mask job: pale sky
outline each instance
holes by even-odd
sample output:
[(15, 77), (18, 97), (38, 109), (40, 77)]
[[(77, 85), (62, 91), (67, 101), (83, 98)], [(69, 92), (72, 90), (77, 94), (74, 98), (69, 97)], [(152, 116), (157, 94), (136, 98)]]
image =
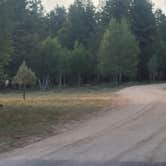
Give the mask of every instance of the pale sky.
[[(47, 11), (48, 11), (54, 8), (57, 4), (61, 5), (65, 5), (63, 6), (67, 7), (75, 0), (41, 0), (43, 1), (43, 5), (44, 5)], [(166, 12), (166, 0), (152, 0), (155, 5), (157, 8), (161, 8), (162, 9)], [(98, 2), (98, 0), (93, 0), (96, 5)]]

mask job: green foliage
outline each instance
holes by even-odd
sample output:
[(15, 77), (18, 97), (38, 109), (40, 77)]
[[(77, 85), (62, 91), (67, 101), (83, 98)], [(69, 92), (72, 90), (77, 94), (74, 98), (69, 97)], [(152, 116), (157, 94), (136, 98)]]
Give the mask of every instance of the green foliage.
[(155, 54), (154, 56), (152, 56), (149, 62), (148, 66), (149, 68), (149, 72), (152, 73), (152, 74), (157, 72), (158, 70), (158, 58)]
[(12, 41), (13, 39), (14, 52), (11, 58), (11, 62), (9, 66), (11, 73), (12, 77), (16, 72), (18, 68), (24, 59), (28, 63), (26, 64), (30, 65), (36, 73), (36, 65), (40, 50), (39, 49), (39, 45), (42, 39), (44, 39), (46, 35), (46, 31), (48, 34), (48, 30), (45, 29), (46, 25), (44, 25), (44, 17), (42, 9), (41, 1), (39, 0), (13, 0), (12, 9), (13, 7), (14, 13), (14, 27), (13, 36)]
[[(96, 10), (91, 0), (75, 0), (68, 10), (63, 7), (58, 6), (53, 10), (46, 14), (42, 5), (41, 0), (1, 0), (0, 3), (0, 87), (6, 78), (13, 78), (20, 64), (25, 60), (35, 73), (39, 79), (39, 84), (43, 84), (44, 90), (49, 84), (61, 86), (67, 84), (74, 83), (77, 78), (79, 85), (81, 82), (88, 83), (99, 81), (112, 80), (112, 77), (122, 77), (125, 81), (136, 76), (138, 80), (147, 80), (152, 73), (158, 69), (157, 73), (162, 73), (162, 77), (157, 77), (161, 79), (166, 78), (166, 72), (165, 65), (166, 61), (165, 54), (166, 30), (166, 15), (160, 9), (154, 13), (152, 2), (148, 0), (107, 0), (105, 5), (100, 10)], [(100, 73), (98, 69), (99, 65)], [(105, 77), (99, 77), (103, 75)]]
[(14, 78), (14, 83), (25, 86), (32, 85), (34, 85), (36, 82), (36, 78), (37, 80), (35, 73), (33, 72), (32, 71), (30, 68), (28, 68), (25, 62), (25, 60), (19, 68), (15, 77)]
[(16, 75), (13, 80), (13, 83), (17, 84), (21, 87), (22, 85), (23, 89), (23, 98), (25, 101), (26, 97), (26, 88), (27, 86), (31, 86), (35, 84), (37, 80), (35, 73), (33, 72), (32, 71), (30, 68), (28, 68), (25, 62), (26, 61), (24, 61), (19, 68)]
[(166, 17), (164, 13), (159, 9), (155, 12), (156, 23), (158, 32), (158, 34), (160, 39), (166, 42)]
[(4, 81), (5, 77), (5, 68), (9, 61), (10, 57), (11, 54), (13, 50), (11, 40), (12, 24), (11, 26), (12, 20), (11, 16), (12, 14), (12, 13), (9, 6), (8, 8), (9, 2), (10, 1), (6, 1), (2, 0), (0, 3), (0, 84)]
[(41, 60), (40, 58), (41, 62), (40, 64), (41, 66), (41, 70), (39, 70), (44, 72), (41, 74), (47, 75), (52, 74), (50, 75), (54, 75), (57, 69), (56, 62), (57, 64), (57, 59), (59, 56), (61, 50), (61, 46), (58, 42), (56, 38), (52, 38), (48, 37), (47, 39), (42, 42), (42, 47), (41, 45), (42, 50), (41, 55)]
[(78, 43), (79, 42), (76, 42), (74, 48), (72, 52), (71, 67), (72, 72), (78, 77), (78, 83), (80, 86), (81, 82), (82, 76), (88, 73), (90, 65), (88, 61), (88, 53), (83, 45)]
[(103, 39), (102, 38), (99, 54), (99, 66), (101, 73), (105, 76), (109, 76), (113, 75), (118, 76), (122, 75), (127, 76), (132, 76), (136, 74), (137, 58), (139, 51), (139, 49), (136, 41), (129, 28), (127, 21), (123, 19), (120, 23), (118, 22), (114, 19), (112, 19), (110, 23), (108, 28), (104, 34)]
[(70, 71), (70, 53), (68, 49), (62, 47), (58, 41), (57, 38), (52, 38), (48, 37), (47, 39), (42, 42), (42, 50), (40, 60), (40, 71), (38, 72), (41, 72), (40, 77), (45, 79), (49, 77), (50, 78), (52, 78), (52, 80), (56, 80), (57, 76), (60, 80), (59, 81), (60, 85), (62, 81), (62, 77), (65, 77)]
[(58, 5), (55, 9), (50, 12), (48, 16), (49, 16), (49, 28), (51, 36), (55, 37), (60, 29), (62, 28), (66, 20), (66, 14), (67, 16), (66, 9), (63, 7), (59, 7)]
[(75, 41), (79, 41), (77, 42), (84, 44), (86, 47), (87, 45), (92, 33), (94, 33), (95, 25), (96, 25), (95, 16), (95, 12), (93, 4), (92, 5), (91, 1), (87, 1), (87, 3), (84, 3), (84, 0), (75, 0), (74, 4), (73, 4), (70, 6), (67, 18), (67, 20), (62, 28), (59, 32), (59, 38), (62, 44), (63, 44), (70, 49), (74, 47)]
[(153, 55), (150, 60), (148, 64), (150, 79), (154, 81), (155, 81), (158, 75), (159, 67), (158, 61), (158, 57), (155, 55)]
[(166, 60), (166, 43), (164, 41), (160, 41), (159, 43), (159, 47), (156, 52), (157, 53), (153, 55), (155, 56), (152, 56), (150, 60), (148, 65), (151, 78), (152, 79), (154, 80), (159, 79), (163, 79), (165, 78), (166, 68), (166, 64), (165, 66)]
[(151, 57), (154, 53), (155, 51), (154, 47), (157, 33), (156, 32), (156, 27), (155, 18), (153, 12), (152, 5), (151, 1), (147, 0), (133, 0), (130, 6), (130, 19), (132, 31), (134, 34), (139, 44), (140, 52), (138, 59), (138, 71), (137, 76), (139, 80), (145, 80), (149, 78), (148, 67), (148, 63)]
[(163, 74), (166, 73), (166, 64), (165, 66), (166, 60), (166, 42), (161, 41), (160, 47), (157, 54), (158, 60), (158, 68), (160, 72), (163, 72)]
[(106, 3), (106, 4), (103, 8), (102, 13), (101, 11), (101, 16), (103, 21), (102, 22), (103, 25), (108, 26), (108, 25), (112, 18), (114, 18), (118, 20), (119, 21), (123, 18), (128, 18), (129, 16), (130, 7), (131, 3), (131, 0), (107, 0)]

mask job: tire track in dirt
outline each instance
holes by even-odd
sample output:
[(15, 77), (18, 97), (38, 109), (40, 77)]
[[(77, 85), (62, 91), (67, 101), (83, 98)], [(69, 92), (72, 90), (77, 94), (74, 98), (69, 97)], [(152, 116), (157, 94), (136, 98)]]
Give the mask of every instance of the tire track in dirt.
[(166, 142), (166, 137), (164, 138), (163, 138), (151, 152), (151, 154), (149, 158), (147, 159), (148, 163), (152, 163), (151, 164), (155, 163), (156, 159), (156, 157), (161, 148)]
[[(151, 140), (156, 138), (161, 134), (166, 131), (166, 124), (162, 126), (158, 129), (158, 130), (152, 133), (152, 134), (145, 138), (137, 142), (135, 145), (120, 153), (113, 158), (113, 161), (117, 161), (121, 160), (121, 159), (129, 154), (131, 154), (133, 151), (141, 149), (141, 148), (151, 141)], [(158, 145), (149, 153), (151, 154), (150, 157), (149, 156), (147, 160), (149, 163), (153, 163), (155, 161), (155, 157), (160, 148), (160, 146), (161, 148), (163, 144), (166, 143), (166, 136), (165, 138), (161, 140), (162, 141), (158, 143)]]
[(165, 84), (157, 85), (135, 86), (130, 88), (126, 88), (118, 92), (118, 97), (127, 99), (122, 103), (116, 99), (115, 102), (120, 102), (118, 106), (116, 104), (112, 111), (105, 112), (101, 117), (93, 118), (85, 124), (80, 124), (80, 126), (69, 131), (42, 141), (33, 145), (15, 151), (7, 154), (2, 157), (6, 161), (14, 159), (26, 161), (26, 159), (31, 160), (40, 158), (41, 159), (45, 159), (64, 160), (68, 159), (74, 161), (85, 161), (90, 160), (100, 162), (102, 163), (110, 160), (113, 161), (124, 161), (130, 162), (139, 160), (144, 163), (145, 159), (150, 166), (158, 160), (162, 159), (166, 161), (165, 157), (166, 135), (166, 110), (165, 112), (166, 104), (166, 92), (162, 89), (166, 87), (166, 83)]
[[(86, 145), (89, 144), (89, 146), (88, 148), (94, 145), (91, 143), (97, 138), (102, 136), (106, 134), (105, 133), (109, 131), (113, 131), (125, 126), (126, 125), (130, 124), (135, 121), (144, 116), (150, 112), (156, 107), (157, 107), (157, 104), (155, 103), (151, 104), (146, 105), (131, 116), (128, 117), (119, 122), (120, 121), (113, 123), (111, 127), (109, 126), (101, 131), (97, 133), (94, 135), (90, 136), (80, 139), (79, 140), (74, 142), (74, 143), (64, 145), (64, 146), (60, 148), (55, 151), (48, 153), (47, 156), (48, 156), (58, 153), (60, 151), (66, 150), (66, 151), (71, 148), (78, 147), (83, 145), (86, 144)], [(46, 155), (42, 156), (40, 157), (46, 157), (44, 156)], [(80, 152), (82, 153), (86, 152), (84, 151), (85, 152)]]

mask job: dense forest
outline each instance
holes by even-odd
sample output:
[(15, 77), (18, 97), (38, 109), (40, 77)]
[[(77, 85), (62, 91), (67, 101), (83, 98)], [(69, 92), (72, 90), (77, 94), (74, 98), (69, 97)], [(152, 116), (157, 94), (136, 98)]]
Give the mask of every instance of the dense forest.
[[(159, 9), (155, 10), (150, 0), (107, 0), (105, 5), (97, 9), (90, 0), (77, 0), (67, 9), (62, 6), (58, 6), (50, 12), (46, 12), (40, 0), (0, 0), (0, 84), (2, 88), (8, 79), (13, 87), (15, 77), (20, 67), (19, 77), (22, 74), (26, 80), (29, 75), (36, 77), (36, 85), (43, 89), (54, 86), (76, 85), (97, 83), (102, 82), (112, 82), (119, 83), (129, 81), (162, 80), (166, 80), (166, 15)], [(30, 72), (24, 76), (26, 69)], [(27, 81), (27, 85), (32, 81)]]

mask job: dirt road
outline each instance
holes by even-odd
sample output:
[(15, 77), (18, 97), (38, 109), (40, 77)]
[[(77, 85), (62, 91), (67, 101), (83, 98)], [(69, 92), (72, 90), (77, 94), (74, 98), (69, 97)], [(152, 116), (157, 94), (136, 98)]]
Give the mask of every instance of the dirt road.
[(0, 155), (0, 166), (78, 166), (141, 166), (146, 165), (151, 166), (157, 166), (166, 165), (166, 84), (159, 85), (137, 86), (124, 89), (116, 92), (120, 101), (123, 101), (118, 106), (99, 117), (91, 119), (91, 120), (72, 130), (29, 146), (22, 149), (18, 149), (12, 152)]

